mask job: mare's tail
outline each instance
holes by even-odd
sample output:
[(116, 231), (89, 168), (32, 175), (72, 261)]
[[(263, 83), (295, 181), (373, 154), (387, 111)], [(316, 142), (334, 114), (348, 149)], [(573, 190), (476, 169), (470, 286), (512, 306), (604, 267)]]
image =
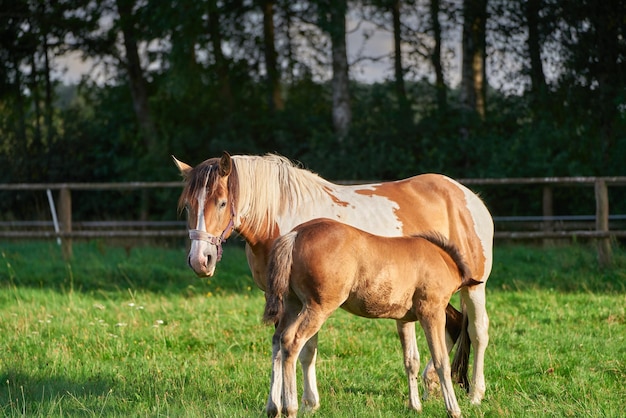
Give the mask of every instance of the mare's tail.
[(268, 268), (268, 274), (267, 289), (265, 294), (266, 302), (263, 317), (263, 322), (267, 324), (277, 324), (283, 315), (284, 309), (284, 299), (287, 295), (289, 291), (293, 257), (293, 249), (297, 232), (292, 231), (276, 240), (270, 253)]
[(454, 379), (469, 393), (469, 385), (468, 372), (471, 343), (468, 331), (468, 320), (467, 309), (463, 303), (462, 312), (462, 324), (460, 332), (460, 337), (456, 352), (451, 366), (451, 373)]

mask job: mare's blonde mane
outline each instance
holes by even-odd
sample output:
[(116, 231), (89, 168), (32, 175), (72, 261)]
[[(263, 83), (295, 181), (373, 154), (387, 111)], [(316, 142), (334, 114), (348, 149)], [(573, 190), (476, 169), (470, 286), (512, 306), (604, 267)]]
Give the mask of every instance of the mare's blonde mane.
[(271, 221), (282, 215), (294, 210), (304, 202), (321, 198), (324, 194), (324, 188), (334, 185), (311, 171), (298, 167), (285, 157), (273, 154), (268, 154), (264, 156), (247, 156), (237, 155), (232, 157), (239, 183), (238, 214), (249, 226), (254, 234), (269, 234), (272, 226)]

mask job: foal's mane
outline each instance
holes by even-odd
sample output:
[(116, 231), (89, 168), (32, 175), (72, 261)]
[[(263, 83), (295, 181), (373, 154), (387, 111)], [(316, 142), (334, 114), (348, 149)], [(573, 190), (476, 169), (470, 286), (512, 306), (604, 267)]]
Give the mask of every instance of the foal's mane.
[(245, 219), (253, 234), (269, 234), (272, 227), (272, 221), (283, 214), (296, 210), (298, 206), (307, 201), (316, 201), (324, 196), (325, 188), (334, 185), (313, 172), (297, 166), (287, 158), (274, 154), (267, 154), (263, 156), (252, 156), (240, 155), (232, 157), (233, 165), (238, 177), (239, 196), (236, 202), (238, 214)]
[(458, 268), (463, 284), (467, 280), (471, 278), (471, 272), (469, 267), (462, 256), (457, 246), (451, 242), (441, 234), (434, 231), (412, 235), (414, 237), (422, 238), (432, 243), (440, 248), (450, 256)]

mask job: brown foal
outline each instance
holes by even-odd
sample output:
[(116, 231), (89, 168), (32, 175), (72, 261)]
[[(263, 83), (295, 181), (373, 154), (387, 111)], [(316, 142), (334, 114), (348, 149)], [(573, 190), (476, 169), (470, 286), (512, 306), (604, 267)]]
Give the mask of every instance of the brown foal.
[(266, 413), (270, 416), (285, 415), (292, 417), (297, 414), (298, 406), (296, 387), (296, 360), (308, 340), (316, 334), (330, 315), (340, 307), (353, 314), (368, 318), (395, 318), (404, 356), (404, 364), (409, 383), (409, 405), (412, 409), (421, 410), (417, 386), (419, 367), (419, 354), (408, 339), (414, 335), (409, 331), (415, 321), (419, 321), (424, 331), (441, 386), (448, 415), (455, 417), (461, 416), (451, 380), (451, 372), (445, 338), (446, 307), (452, 295), (463, 287), (482, 283), (471, 278), (468, 268), (456, 247), (439, 234), (422, 234), (411, 237), (381, 237), (329, 219), (317, 219), (300, 225), (276, 241), (270, 253), (264, 322), (277, 324), (273, 340), (272, 378)]

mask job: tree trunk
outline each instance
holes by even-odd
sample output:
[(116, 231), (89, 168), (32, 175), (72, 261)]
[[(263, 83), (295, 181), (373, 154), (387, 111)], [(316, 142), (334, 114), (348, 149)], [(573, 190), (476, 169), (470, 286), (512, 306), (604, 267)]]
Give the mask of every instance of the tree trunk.
[(433, 35), (435, 43), (431, 58), (435, 72), (436, 78), (435, 84), (438, 108), (440, 113), (445, 113), (447, 108), (447, 90), (444, 77), (441, 56), (442, 37), (441, 28), (439, 17), (440, 5), (440, 0), (431, 0), (430, 7), (430, 12), (433, 31)]
[[(126, 55), (126, 65), (129, 81), (135, 114), (139, 125), (141, 134), (147, 153), (147, 162), (158, 152), (157, 131), (150, 110), (148, 99), (147, 84), (141, 66), (137, 45), (137, 40), (133, 12), (134, 0), (116, 0), (124, 40), (124, 44)], [(144, 221), (148, 219), (148, 214), (150, 205), (149, 196), (146, 188), (141, 194), (140, 213), (140, 219)]]
[(485, 119), (486, 107), (486, 70), (485, 66), (486, 58), (486, 20), (487, 0), (465, 0), (463, 8), (464, 18), (463, 29), (462, 52), (463, 56), (462, 61), (461, 102), (466, 109), (477, 114), (483, 120)]
[(524, 10), (525, 14), (528, 33), (527, 47), (530, 60), (530, 68), (531, 90), (535, 100), (540, 100), (540, 97), (545, 89), (546, 84), (541, 57), (541, 46), (539, 34), (539, 13), (541, 9), (542, 0), (527, 0)]
[(286, 2), (282, 2), (282, 11), (284, 16), (285, 24), (285, 34), (287, 42), (286, 48), (287, 66), (287, 80), (289, 84), (292, 84), (293, 82), (296, 64), (296, 59), (294, 56), (293, 47), (293, 41), (291, 33), (292, 23), (292, 12), (290, 8), (290, 3)]
[(44, 118), (46, 133), (46, 138), (47, 146), (50, 147), (52, 143), (54, 134), (53, 117), (53, 99), (52, 84), (50, 76), (50, 67), (47, 34), (43, 34), (43, 43), (44, 65), (45, 88), (44, 111)]
[(16, 133), (16, 137), (22, 148), (21, 149), (22, 155), (25, 155), (26, 143), (26, 119), (24, 111), (24, 100), (22, 92), (22, 73), (20, 70), (20, 62), (13, 56), (13, 67), (15, 70), (15, 88), (14, 86), (16, 104), (18, 117)]
[(263, 12), (264, 34), (264, 50), (267, 74), (268, 96), (269, 107), (272, 112), (276, 110), (280, 111), (284, 109), (284, 104), (281, 91), (280, 76), (278, 69), (277, 58), (277, 53), (275, 48), (274, 5), (274, 0), (263, 0), (262, 4)]
[(402, 55), (401, 44), (402, 40), (401, 33), (400, 8), (401, 0), (394, 0), (391, 7), (393, 22), (394, 46), (394, 61), (395, 85), (397, 98), (401, 113), (404, 115), (408, 114), (408, 100), (406, 94), (404, 79), (404, 72), (402, 62)]
[(38, 149), (42, 144), (41, 121), (41, 107), (39, 91), (38, 80), (38, 70), (36, 64), (36, 59), (34, 51), (31, 57), (31, 82), (30, 89), (31, 89), (34, 112), (35, 116), (34, 125), (34, 132), (33, 143), (32, 145), (34, 149)]
[(330, 35), (332, 47), (332, 67), (333, 71), (332, 86), (333, 91), (332, 96), (333, 101), (332, 108), (332, 116), (334, 129), (338, 136), (340, 143), (346, 138), (349, 132), (352, 118), (350, 101), (348, 65), (346, 43), (345, 15), (347, 10), (347, 0), (337, 0), (330, 3)]
[(133, 12), (134, 0), (116, 0), (124, 42), (126, 57), (125, 65), (127, 70), (135, 114), (139, 125), (141, 134), (148, 153), (151, 154), (157, 150), (157, 131), (151, 114), (148, 100), (147, 85), (141, 66), (137, 45), (137, 40)]
[(230, 81), (228, 64), (222, 50), (222, 37), (220, 23), (220, 15), (216, 0), (209, 0), (208, 23), (210, 41), (212, 46), (216, 72), (220, 89), (220, 97), (225, 106), (226, 113), (230, 112), (234, 106), (234, 101)]

